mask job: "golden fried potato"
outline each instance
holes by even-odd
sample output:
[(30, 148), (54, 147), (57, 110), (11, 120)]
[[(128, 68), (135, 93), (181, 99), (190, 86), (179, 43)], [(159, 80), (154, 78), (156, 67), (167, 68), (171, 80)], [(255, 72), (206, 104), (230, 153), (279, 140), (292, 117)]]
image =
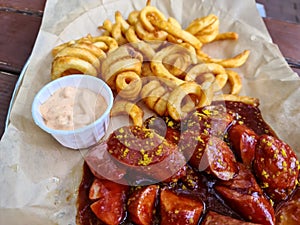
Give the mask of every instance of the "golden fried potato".
[(118, 74), (116, 80), (116, 88), (119, 96), (120, 96), (125, 99), (130, 100), (134, 100), (138, 97), (142, 87), (142, 82), (139, 76), (135, 72), (131, 71), (126, 71), (128, 72), (123, 72)]
[[(195, 57), (194, 53), (190, 51), (190, 50), (179, 45), (170, 45), (162, 49), (154, 55), (153, 59), (151, 62), (151, 69), (154, 75), (158, 77), (166, 80), (166, 84), (171, 87), (175, 87), (185, 82), (172, 74), (164, 64), (164, 59), (165, 59), (169, 58), (170, 60), (171, 55), (175, 54), (177, 57), (179, 53), (182, 57), (188, 56), (185, 59), (185, 63), (182, 68), (176, 68), (182, 71), (185, 71), (187, 67), (194, 63), (194, 57)], [(176, 66), (180, 67), (179, 65)]]
[(151, 17), (150, 20), (153, 25), (161, 30), (162, 30), (175, 37), (181, 39), (186, 42), (193, 46), (196, 49), (200, 49), (202, 45), (202, 44), (195, 36), (184, 30), (179, 28), (171, 23), (167, 21), (159, 19), (155, 17)]
[[(216, 92), (220, 90), (226, 85), (228, 77), (225, 70), (221, 65), (214, 63), (201, 63), (203, 64), (198, 64), (193, 67), (188, 71), (186, 76), (185, 79), (187, 81), (195, 81), (199, 80), (199, 76), (201, 77), (200, 80), (203, 83), (202, 86), (208, 85), (210, 82), (213, 87), (213, 91)], [(214, 80), (210, 75), (210, 74), (214, 74)], [(203, 80), (203, 78), (207, 78), (209, 80)]]
[(53, 80), (63, 76), (68, 75), (75, 73), (79, 73), (86, 74), (94, 76), (97, 76), (97, 71), (93, 65), (86, 61), (78, 58), (77, 57), (67, 56), (62, 56), (60, 57), (56, 57), (52, 63), (51, 75), (51, 79)]
[[(168, 113), (174, 120), (179, 121), (184, 117), (186, 116), (187, 112), (183, 112), (182, 108), (182, 104), (185, 97), (191, 94), (197, 97), (199, 103), (204, 101), (200, 99), (207, 96), (204, 96), (200, 85), (199, 85), (194, 82), (184, 82), (184, 83), (175, 88), (170, 94), (169, 98), (168, 99), (167, 107)], [(196, 107), (196, 105), (193, 106)], [(191, 109), (190, 106), (189, 109)]]
[(152, 24), (150, 20), (149, 22), (149, 17), (153, 17), (158, 18), (161, 20), (166, 20), (165, 16), (155, 7), (149, 5), (145, 7), (140, 11), (139, 18), (143, 26), (147, 31), (151, 32), (155, 32), (156, 30), (156, 29)]
[[(167, 17), (157, 8), (150, 5), (152, 0), (147, 0), (146, 6), (140, 10), (135, 10), (130, 12), (126, 20), (119, 11), (115, 11), (115, 21), (105, 20), (98, 28), (104, 31), (102, 35), (93, 37), (89, 34), (84, 37), (61, 44), (52, 49), (53, 60), (51, 71), (51, 79), (74, 73), (83, 73), (95, 76), (100, 75), (105, 82), (124, 100), (117, 101), (111, 115), (128, 114), (132, 119), (134, 124), (142, 124), (143, 112), (138, 106), (131, 102), (140, 96), (148, 107), (161, 116), (169, 115), (175, 120), (179, 120), (195, 107), (210, 105), (213, 100), (223, 100), (242, 101), (251, 104), (258, 104), (257, 99), (246, 96), (238, 96), (242, 86), (241, 78), (237, 72), (228, 69), (242, 66), (248, 59), (250, 51), (246, 50), (230, 58), (213, 58), (202, 51), (201, 46), (215, 41), (228, 40), (238, 40), (238, 34), (234, 32), (219, 33), (220, 22), (218, 17), (212, 14), (194, 19), (184, 30), (181, 25), (174, 17)], [(214, 95), (224, 89), (228, 81), (231, 87), (230, 94)]]
[(225, 68), (234, 68), (242, 66), (247, 60), (250, 54), (250, 50), (246, 50), (239, 54), (231, 58), (225, 59), (215, 59), (210, 57), (206, 54), (200, 50), (197, 50), (197, 55), (203, 62), (210, 63), (216, 63), (221, 65)]
[(131, 47), (127, 45), (125, 45), (118, 48), (114, 51), (109, 53), (106, 58), (102, 63), (101, 68), (101, 72), (103, 80), (114, 90), (115, 90), (115, 82), (117, 75), (123, 72), (130, 71), (134, 72), (139, 75), (141, 73), (141, 69), (143, 58), (143, 57), (140, 53), (136, 51)]
[(234, 71), (230, 70), (226, 70), (226, 72), (228, 75), (228, 80), (231, 86), (231, 90), (230, 94), (237, 95), (238, 95), (241, 90), (242, 86), (241, 78), (240, 78), (239, 74)]
[(215, 23), (218, 19), (218, 17), (212, 14), (209, 15), (201, 18), (196, 18), (195, 20), (191, 22), (185, 30), (190, 33), (194, 35), (206, 28)]
[(115, 101), (113, 105), (112, 109), (110, 113), (112, 117), (120, 115), (129, 115), (134, 125), (138, 126), (142, 126), (143, 124), (143, 117), (144, 113), (142, 109), (140, 107), (133, 103), (129, 101), (123, 100), (119, 100), (121, 101)]
[(56, 54), (56, 57), (69, 56), (84, 60), (85, 61), (89, 63), (93, 66), (94, 66), (97, 71), (101, 70), (100, 69), (100, 62), (98, 58), (96, 56), (86, 49), (82, 48), (72, 47), (67, 47), (63, 49)]

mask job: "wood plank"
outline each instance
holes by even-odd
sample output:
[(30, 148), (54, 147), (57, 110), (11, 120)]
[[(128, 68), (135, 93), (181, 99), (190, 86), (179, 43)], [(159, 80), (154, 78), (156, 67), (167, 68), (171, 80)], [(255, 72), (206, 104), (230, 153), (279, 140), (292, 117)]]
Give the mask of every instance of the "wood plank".
[(1, 0), (0, 7), (7, 8), (15, 9), (18, 10), (30, 13), (30, 12), (32, 13), (33, 12), (37, 14), (37, 15), (42, 14), (45, 6), (46, 0), (6, 0)]
[(18, 78), (18, 76), (14, 75), (8, 73), (0, 72), (0, 78), (1, 76), (0, 83), (0, 138), (1, 138), (4, 131), (6, 118), (9, 107), (10, 102), (13, 92), (14, 88)]
[[(284, 57), (289, 58), (290, 58), (295, 61), (300, 61), (300, 47), (299, 43), (300, 37), (300, 24), (294, 23), (289, 23), (269, 18), (264, 18), (264, 21), (271, 36), (274, 43), (277, 44)], [(299, 71), (300, 71), (299, 69), (293, 68), (295, 72), (296, 72), (300, 75)]]
[(276, 20), (268, 18), (265, 18), (264, 20), (266, 24), (268, 30), (273, 40), (273, 42), (277, 44), (285, 57), (288, 57), (296, 60), (296, 59), (300, 60), (300, 47), (299, 43), (300, 37), (300, 24), (292, 23), (287, 23), (283, 21)]
[(0, 25), (1, 29), (0, 44), (1, 51), (0, 52), (0, 71), (6, 71), (18, 74), (20, 73), (25, 63), (30, 55), (36, 39), (41, 23), (41, 17), (31, 16), (26, 15), (17, 13), (9, 12), (4, 12), (0, 11)]
[(300, 68), (292, 68), (294, 72), (296, 72), (300, 78)]
[(266, 12), (267, 17), (272, 18), (279, 20), (300, 23), (300, 15), (299, 11), (300, 7), (300, 1), (298, 0), (283, 0), (285, 1), (279, 0), (256, 0), (257, 3), (260, 3), (264, 5)]

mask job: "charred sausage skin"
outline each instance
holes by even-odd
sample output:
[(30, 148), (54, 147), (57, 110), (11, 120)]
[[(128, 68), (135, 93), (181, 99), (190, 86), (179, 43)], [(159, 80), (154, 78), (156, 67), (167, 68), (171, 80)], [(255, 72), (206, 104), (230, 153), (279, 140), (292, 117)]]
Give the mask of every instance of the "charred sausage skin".
[(298, 162), (295, 152), (291, 148), (291, 147), (282, 141), (274, 137), (267, 135), (262, 135), (259, 139), (256, 148), (254, 163), (253, 165), (255, 173), (262, 187), (269, 196), (275, 201), (285, 200), (292, 193), (296, 186), (299, 173), (299, 160)]

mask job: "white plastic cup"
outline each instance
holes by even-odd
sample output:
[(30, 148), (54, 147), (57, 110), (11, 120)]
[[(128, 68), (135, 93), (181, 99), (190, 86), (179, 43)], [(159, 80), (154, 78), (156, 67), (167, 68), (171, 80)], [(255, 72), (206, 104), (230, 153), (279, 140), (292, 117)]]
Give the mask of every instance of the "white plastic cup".
[[(111, 90), (107, 84), (102, 80), (96, 77), (88, 75), (78, 75), (74, 74), (59, 78), (49, 83), (42, 88), (37, 94), (34, 99), (32, 106), (32, 116), (34, 121), (41, 129), (50, 134), (61, 144), (66, 147), (74, 149), (80, 149), (87, 148), (94, 145), (100, 141), (100, 140), (105, 134), (108, 128), (110, 119), (110, 112), (113, 105), (113, 95)], [(83, 127), (73, 130), (57, 130), (50, 128), (45, 125), (44, 121), (39, 109), (41, 104), (43, 104), (56, 90), (66, 87), (86, 88), (104, 97), (107, 104), (107, 107), (104, 113), (92, 123)]]

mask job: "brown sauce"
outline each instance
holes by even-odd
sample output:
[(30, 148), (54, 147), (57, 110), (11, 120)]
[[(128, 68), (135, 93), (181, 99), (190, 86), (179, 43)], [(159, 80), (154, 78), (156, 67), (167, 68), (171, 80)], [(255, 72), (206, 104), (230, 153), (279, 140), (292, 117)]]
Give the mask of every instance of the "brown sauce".
[[(183, 189), (183, 182), (179, 182), (175, 184), (165, 184), (161, 183), (159, 184), (161, 188), (166, 187), (173, 190), (179, 195), (187, 196), (200, 201), (204, 204), (205, 209), (204, 212), (209, 212), (207, 211), (212, 210), (221, 214), (230, 216), (231, 217), (242, 220), (242, 218), (228, 206), (226, 204), (215, 192), (213, 188), (214, 182), (215, 184), (215, 179), (212, 177), (203, 173), (199, 173), (197, 176), (197, 189)], [(83, 170), (84, 170), (82, 182), (81, 183), (79, 189), (77, 205), (77, 213), (76, 218), (77, 224), (84, 225), (106, 225), (103, 223), (96, 217), (92, 211), (89, 206), (94, 202), (89, 199), (89, 189), (94, 179), (93, 175), (86, 163), (84, 163)], [(153, 224), (159, 224), (159, 209), (153, 220)], [(133, 224), (127, 216), (124, 221), (120, 224), (124, 225), (128, 225)], [(203, 219), (205, 214), (200, 218), (199, 224), (201, 224), (201, 220)]]
[[(205, 172), (199, 172), (194, 170), (187, 164), (187, 175), (175, 183), (158, 183), (161, 188), (167, 188), (172, 190), (179, 195), (182, 195), (197, 199), (203, 203), (204, 209), (201, 217), (198, 223), (200, 225), (204, 219), (207, 212), (211, 210), (230, 217), (243, 221), (243, 218), (226, 204), (224, 200), (218, 195), (214, 189), (214, 185), (217, 179)], [(273, 136), (277, 136), (271, 128), (263, 119), (259, 109), (256, 107), (251, 106), (234, 102), (225, 102), (228, 111), (237, 121), (241, 121), (250, 128), (254, 130), (258, 134), (268, 134)], [(103, 224), (94, 214), (89, 207), (93, 201), (89, 200), (89, 189), (94, 179), (94, 176), (90, 170), (86, 163), (84, 163), (82, 181), (79, 188), (76, 220), (78, 225), (98, 225)], [(286, 206), (288, 205), (291, 200), (300, 202), (300, 187), (298, 186), (291, 197), (285, 201), (281, 201), (274, 206), (276, 217), (276, 224), (284, 225), (289, 223), (279, 223), (280, 219), (280, 216), (287, 212), (292, 214)], [(157, 209), (152, 224), (159, 224), (160, 217), (159, 213), (160, 209)], [(121, 225), (128, 225), (133, 224), (127, 215)], [(141, 176), (141, 183), (146, 182), (148, 178)], [(135, 189), (131, 188), (131, 192)], [(296, 223), (299, 220), (295, 219)], [(285, 208), (287, 209), (282, 213)]]
[(94, 202), (89, 199), (89, 190), (94, 179), (94, 176), (86, 163), (84, 163), (83, 168), (83, 175), (81, 183), (79, 187), (78, 197), (77, 202), (77, 209), (76, 222), (77, 224), (88, 225), (99, 225), (103, 224), (94, 214), (89, 206)]

